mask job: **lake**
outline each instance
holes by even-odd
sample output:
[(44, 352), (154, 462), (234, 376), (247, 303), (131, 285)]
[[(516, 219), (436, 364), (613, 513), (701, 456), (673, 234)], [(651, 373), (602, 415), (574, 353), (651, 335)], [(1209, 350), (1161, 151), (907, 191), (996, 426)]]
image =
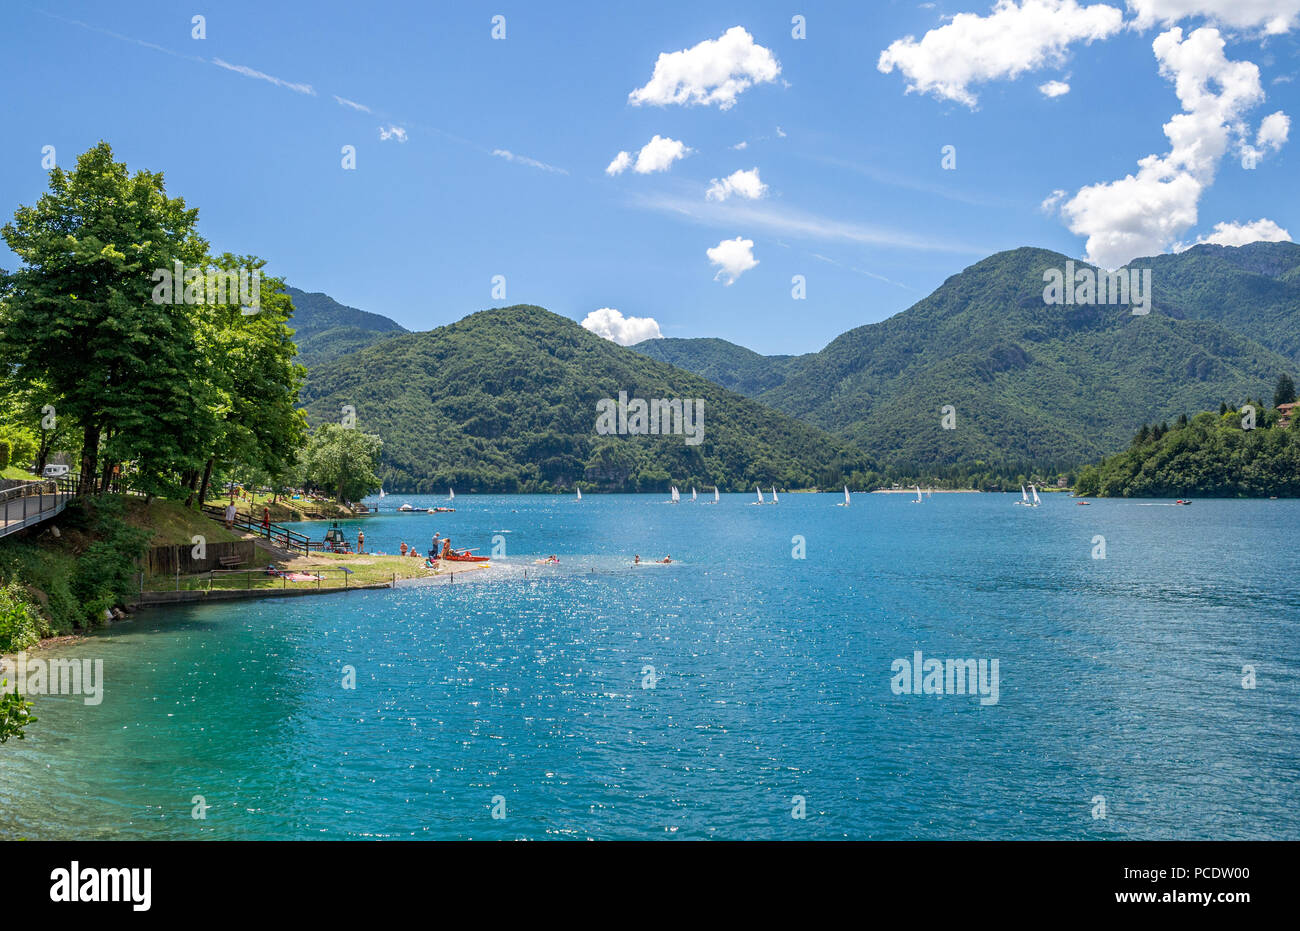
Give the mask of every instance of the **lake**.
[[(28, 739), (0, 747), (0, 836), (48, 839), (532, 838), (1019, 839), (1300, 838), (1300, 501), (1197, 501), (1192, 505), (1097, 499), (1088, 508), (1053, 493), (1037, 509), (1012, 506), (1018, 495), (937, 493), (916, 505), (908, 495), (857, 494), (845, 509), (838, 495), (788, 494), (761, 508), (743, 494), (671, 505), (661, 496), (457, 496), (455, 514), (379, 515), (342, 524), (351, 540), (363, 526), (368, 549), (394, 552), (403, 539), (425, 552), (435, 530), (483, 553), (505, 546), (492, 571), (386, 590), (148, 610), (104, 633), (38, 655), (103, 660), (104, 694), (97, 706), (75, 696), (39, 696)], [(928, 689), (907, 671), (919, 650), (924, 659), (996, 661), (996, 694), (955, 693), (946, 670)], [(444, 497), (388, 495), (383, 505), (445, 505)], [(673, 564), (631, 566), (635, 554)], [(327, 524), (300, 525), (318, 539)], [(199, 795), (207, 817), (191, 817)]]

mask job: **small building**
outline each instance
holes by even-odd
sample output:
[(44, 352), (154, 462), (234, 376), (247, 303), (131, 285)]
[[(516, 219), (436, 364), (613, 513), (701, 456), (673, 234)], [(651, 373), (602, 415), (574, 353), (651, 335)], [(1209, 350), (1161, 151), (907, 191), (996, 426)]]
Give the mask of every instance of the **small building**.
[(1293, 413), (1296, 408), (1300, 406), (1300, 402), (1292, 402), (1278, 405), (1278, 409), (1281, 415), (1277, 424), (1278, 427), (1287, 428), (1290, 424)]

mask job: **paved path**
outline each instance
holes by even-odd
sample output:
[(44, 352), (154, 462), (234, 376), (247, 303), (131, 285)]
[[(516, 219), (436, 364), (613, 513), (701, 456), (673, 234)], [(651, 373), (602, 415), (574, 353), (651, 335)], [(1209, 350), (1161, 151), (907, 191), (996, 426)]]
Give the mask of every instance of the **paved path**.
[(66, 495), (46, 494), (42, 496), (33, 495), (11, 499), (0, 503), (0, 537), (16, 532), (26, 527), (46, 520), (62, 511), (68, 499)]

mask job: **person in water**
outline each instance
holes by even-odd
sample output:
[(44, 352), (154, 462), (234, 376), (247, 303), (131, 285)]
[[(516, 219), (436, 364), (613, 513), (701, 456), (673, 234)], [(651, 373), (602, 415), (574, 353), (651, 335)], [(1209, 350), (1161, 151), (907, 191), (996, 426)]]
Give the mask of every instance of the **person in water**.
[(666, 564), (671, 563), (671, 558), (668, 554), (659, 562)]
[(638, 553), (634, 558), (634, 564), (639, 566), (640, 562), (640, 558)]

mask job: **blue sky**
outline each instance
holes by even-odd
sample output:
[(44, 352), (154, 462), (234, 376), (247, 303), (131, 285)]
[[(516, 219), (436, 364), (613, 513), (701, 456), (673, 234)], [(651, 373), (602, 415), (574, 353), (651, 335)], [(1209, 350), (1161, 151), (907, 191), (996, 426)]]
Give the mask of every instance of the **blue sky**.
[[(170, 192), (200, 209), (200, 228), (216, 250), (259, 254), (292, 284), (425, 330), (502, 303), (535, 303), (580, 321), (601, 308), (617, 334), (639, 332), (617, 316), (653, 318), (663, 336), (719, 336), (767, 353), (816, 351), (845, 329), (890, 317), (926, 295), (950, 276), (994, 251), (1032, 244), (1114, 265), (1205, 239), (1230, 243), (1300, 234), (1295, 173), (1287, 139), (1300, 76), (1300, 0), (1019, 0), (1015, 2), (739, 3), (324, 3), (10, 2), (0, 15), (5, 115), (0, 160), (0, 216), (36, 199), (47, 184), (41, 149), (53, 145), (61, 167), (103, 138), (132, 169), (162, 170)], [(343, 145), (356, 147), (356, 169), (341, 167)], [(505, 276), (506, 300), (492, 298), (493, 276)], [(791, 298), (795, 275), (805, 276), (806, 300)], [(195, 13), (205, 15), (206, 39), (192, 38)], [(943, 147), (955, 146), (955, 169), (943, 167)], [(495, 15), (504, 16), (505, 39), (492, 38)], [(628, 153), (626, 170), (606, 171), (621, 151)], [(0, 266), (13, 268), (17, 258), (0, 245)], [(805, 39), (794, 38), (794, 15), (804, 16)]]

